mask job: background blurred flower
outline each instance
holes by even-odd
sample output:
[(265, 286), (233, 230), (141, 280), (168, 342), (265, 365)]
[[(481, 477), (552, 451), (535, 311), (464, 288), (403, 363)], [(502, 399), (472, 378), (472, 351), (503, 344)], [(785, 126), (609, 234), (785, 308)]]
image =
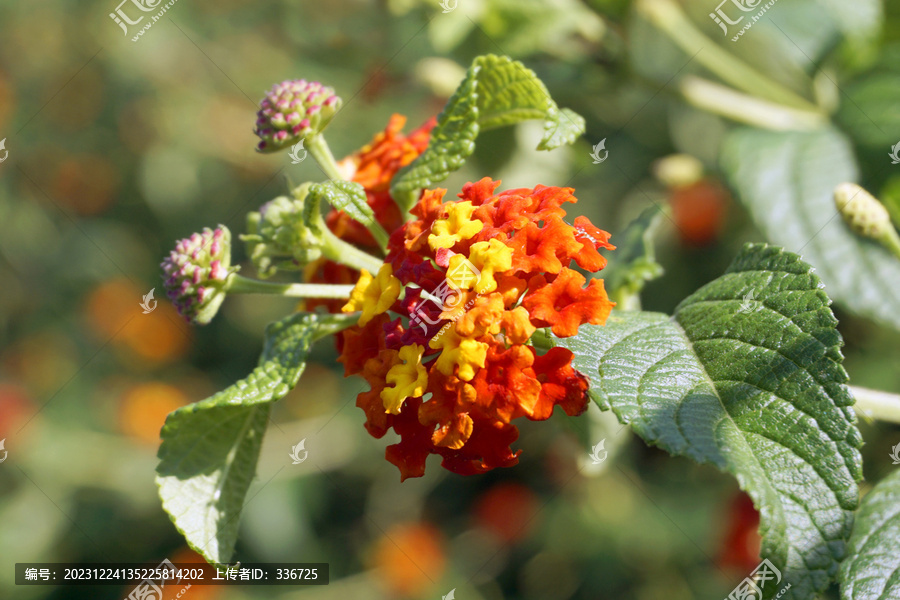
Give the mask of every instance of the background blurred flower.
[(526, 538), (540, 523), (539, 512), (540, 506), (538, 496), (527, 486), (512, 482), (506, 482), (492, 486), (477, 499), (473, 510), (478, 526), (488, 531), (507, 544), (513, 544)]
[(148, 290), (141, 290), (126, 279), (113, 279), (99, 285), (88, 294), (84, 310), (89, 327), (96, 337), (104, 342), (111, 339), (114, 347), (124, 350), (131, 358), (149, 361), (151, 365), (171, 362), (183, 356), (190, 347), (192, 336), (190, 329), (182, 325), (182, 319), (171, 305), (163, 298), (159, 298), (155, 311), (144, 315), (139, 303)]
[(189, 403), (188, 397), (179, 389), (171, 385), (159, 382), (148, 382), (135, 385), (125, 391), (119, 402), (119, 420), (121, 431), (148, 443), (157, 444), (160, 438), (160, 431), (169, 413)]
[(376, 542), (372, 562), (382, 583), (391, 594), (407, 597), (419, 597), (432, 588), (443, 577), (446, 561), (444, 536), (435, 526), (425, 523), (400, 523), (386, 529), (383, 536)]

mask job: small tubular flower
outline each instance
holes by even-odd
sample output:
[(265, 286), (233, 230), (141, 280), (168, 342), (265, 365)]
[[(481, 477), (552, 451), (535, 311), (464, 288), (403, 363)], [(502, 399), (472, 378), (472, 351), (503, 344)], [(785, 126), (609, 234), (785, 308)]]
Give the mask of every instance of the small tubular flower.
[(612, 309), (601, 279), (586, 280), (574, 266), (596, 271), (607, 263), (599, 251), (613, 249), (608, 234), (579, 216), (573, 226), (565, 222), (564, 203), (577, 202), (572, 189), (541, 186), (497, 192), (498, 183), (487, 178), (464, 186), (456, 201), (444, 201), (446, 189), (425, 190), (411, 212), (414, 218), (392, 231), (384, 264), (377, 278), (364, 272), (344, 310), (363, 310), (359, 324), (340, 333), (341, 360), (347, 373), (362, 373), (371, 389), (358, 395), (357, 404), (366, 412), (366, 428), (378, 438), (391, 428), (400, 435), (400, 442), (387, 447), (385, 457), (399, 468), (402, 479), (423, 475), (428, 454), (441, 455), (443, 468), (466, 475), (517, 464), (519, 453), (509, 447), (518, 437), (515, 419), (546, 420), (559, 405), (567, 415), (578, 415), (587, 408), (588, 379), (572, 366), (573, 352), (559, 347), (542, 354), (528, 343), (537, 328), (550, 328), (557, 337), (575, 336), (581, 324), (603, 324)]
[(348, 312), (362, 311), (359, 321), (360, 326), (366, 325), (374, 316), (385, 312), (396, 302), (401, 292), (401, 282), (393, 276), (390, 264), (383, 264), (375, 278), (367, 270), (362, 270), (359, 280), (351, 293), (350, 300), (342, 307), (342, 312)]
[(462, 381), (470, 381), (474, 376), (477, 367), (481, 368), (485, 366), (485, 361), (488, 345), (471, 338), (460, 336), (452, 325), (445, 333), (431, 340), (430, 347), (434, 349), (440, 349), (441, 353), (434, 365), (436, 369), (445, 375), (450, 375), (454, 373), (454, 367), (458, 368), (457, 375)]
[[(497, 283), (494, 276), (496, 272), (507, 271), (512, 268), (512, 249), (497, 238), (487, 241), (481, 241), (474, 243), (471, 247), (468, 262), (459, 253), (450, 258), (448, 277), (459, 287), (465, 289), (475, 289), (480, 293), (488, 293), (497, 290)], [(473, 278), (473, 265), (475, 270)]]
[(416, 344), (402, 347), (397, 354), (400, 362), (392, 366), (386, 375), (387, 386), (380, 392), (380, 396), (384, 403), (385, 412), (393, 414), (399, 414), (402, 403), (407, 397), (418, 397), (424, 394), (427, 383), (427, 372), (420, 362), (425, 348)]
[(161, 264), (164, 274), (164, 278), (167, 295), (178, 311), (187, 321), (202, 325), (210, 322), (224, 300), (233, 276), (239, 269), (230, 265), (231, 243), (231, 233), (223, 224), (213, 230), (205, 228), (202, 233), (195, 233), (188, 238), (177, 241), (175, 248)]
[(432, 251), (438, 248), (449, 248), (459, 241), (470, 239), (482, 229), (483, 223), (476, 219), (471, 218), (475, 208), (470, 201), (452, 204), (447, 207), (448, 214), (447, 218), (435, 221), (431, 228), (432, 233), (427, 238)]
[(613, 305), (608, 298), (602, 280), (594, 279), (584, 289), (585, 277), (576, 271), (566, 268), (561, 271), (558, 276), (549, 283), (539, 277), (534, 277), (531, 283), (535, 290), (527, 294), (523, 301), (523, 305), (536, 320), (540, 326), (551, 326), (552, 333), (559, 337), (568, 337), (576, 334), (580, 325), (584, 323), (599, 324), (605, 323)]

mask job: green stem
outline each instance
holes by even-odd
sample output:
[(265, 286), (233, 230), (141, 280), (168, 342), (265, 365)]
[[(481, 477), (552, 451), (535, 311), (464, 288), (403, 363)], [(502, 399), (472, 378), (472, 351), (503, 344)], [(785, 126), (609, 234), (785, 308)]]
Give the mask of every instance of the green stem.
[(767, 77), (728, 52), (699, 30), (674, 0), (638, 0), (637, 10), (671, 38), (680, 48), (721, 79), (738, 89), (753, 95), (794, 108), (812, 112), (820, 112), (819, 108), (809, 101)]
[(850, 386), (850, 391), (856, 399), (856, 410), (864, 416), (873, 419), (895, 423), (900, 423), (900, 395), (871, 389), (854, 386)]
[(694, 76), (686, 76), (679, 86), (680, 91), (687, 101), (697, 107), (712, 113), (721, 115), (730, 119), (763, 128), (779, 131), (807, 131), (819, 128), (827, 121), (821, 113), (791, 108), (739, 92), (731, 88)]
[(379, 259), (338, 238), (328, 228), (322, 228), (322, 244), (321, 248), (323, 255), (331, 260), (351, 267), (358, 270), (365, 270), (372, 274), (376, 274), (384, 263)]
[(387, 255), (387, 249), (390, 235), (387, 232), (378, 222), (373, 220), (373, 221), (367, 228), (375, 239), (383, 253)]
[(361, 313), (359, 312), (353, 312), (353, 313), (321, 315), (318, 320), (318, 327), (314, 337), (313, 342), (317, 341), (327, 336), (332, 335), (357, 324)]
[(340, 299), (349, 298), (353, 285), (348, 285), (285, 283), (266, 282), (248, 278), (238, 275), (233, 275), (228, 288), (228, 293), (267, 294), (301, 298), (335, 298)]
[(343, 180), (345, 179), (340, 172), (335, 159), (323, 135), (320, 132), (306, 139), (306, 148), (317, 162), (327, 177), (334, 180)]
[[(341, 174), (334, 157), (323, 135), (321, 133), (308, 138), (306, 147), (309, 152), (317, 162), (329, 179), (342, 181), (346, 178)], [(385, 254), (388, 245), (389, 235), (383, 227), (378, 222), (373, 220), (371, 224), (364, 224)]]

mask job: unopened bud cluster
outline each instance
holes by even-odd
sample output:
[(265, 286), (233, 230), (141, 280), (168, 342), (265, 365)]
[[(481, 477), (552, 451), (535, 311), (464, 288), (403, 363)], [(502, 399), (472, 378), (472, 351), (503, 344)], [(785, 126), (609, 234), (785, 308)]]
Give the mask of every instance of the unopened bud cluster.
[(324, 130), (341, 106), (342, 102), (333, 89), (316, 82), (301, 80), (288, 80), (274, 86), (261, 102), (260, 109), (257, 114), (256, 133), (261, 140), (257, 148), (262, 152), (273, 152), (292, 145)]
[(221, 225), (214, 230), (205, 227), (202, 233), (194, 233), (190, 237), (180, 240), (168, 257), (161, 264), (165, 277), (165, 284), (167, 295), (179, 312), (190, 322), (198, 324), (206, 324), (212, 319), (225, 297), (231, 278), (238, 268), (230, 266), (231, 254), (231, 233), (225, 226)]

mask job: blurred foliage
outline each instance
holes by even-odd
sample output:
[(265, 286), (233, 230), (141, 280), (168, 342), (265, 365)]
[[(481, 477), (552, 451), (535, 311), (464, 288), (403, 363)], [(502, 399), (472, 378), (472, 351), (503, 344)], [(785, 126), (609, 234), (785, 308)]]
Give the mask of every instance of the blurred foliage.
[[(9, 453), (0, 467), (0, 596), (21, 599), (121, 599), (128, 589), (12, 587), (15, 561), (157, 562), (190, 556), (160, 506), (153, 481), (160, 426), (168, 412), (232, 384), (256, 365), (264, 326), (292, 308), (289, 300), (230, 297), (214, 325), (189, 329), (166, 301), (146, 315), (138, 304), (151, 287), (161, 291), (158, 263), (175, 239), (218, 222), (242, 233), (246, 212), (285, 192), (287, 182), (319, 178), (311, 160), (294, 167), (285, 155), (258, 156), (252, 132), (256, 103), (271, 83), (298, 76), (335, 86), (347, 103), (327, 133), (339, 158), (366, 143), (396, 113), (406, 114), (412, 129), (438, 112), (475, 55), (508, 54), (533, 68), (558, 103), (586, 117), (588, 134), (573, 147), (536, 153), (541, 123), (482, 133), (474, 158), (445, 182), (451, 192), (484, 174), (503, 179), (504, 186), (567, 185), (576, 188), (578, 210), (615, 235), (650, 205), (669, 206), (656, 232), (656, 258), (666, 274), (644, 287), (643, 308), (669, 312), (691, 292), (720, 274), (745, 241), (771, 241), (773, 224), (750, 219), (761, 207), (719, 167), (723, 143), (743, 125), (687, 101), (679, 86), (686, 76), (713, 77), (701, 61), (683, 52), (627, 0), (462, 0), (446, 15), (437, 1), (404, 0), (313, 3), (197, 0), (179, 2), (135, 43), (108, 17), (116, 2), (48, 0), (0, 4), (0, 134), (10, 155), (0, 166), (0, 434)], [(242, 561), (330, 562), (332, 584), (321, 588), (192, 588), (187, 598), (438, 598), (455, 588), (457, 599), (723, 598), (757, 563), (755, 521), (728, 477), (645, 446), (594, 406), (585, 416), (523, 427), (517, 447), (526, 449), (518, 467), (464, 479), (431, 467), (424, 478), (403, 483), (383, 457), (384, 442), (368, 437), (352, 400), (365, 383), (344, 378), (329, 344), (317, 345), (299, 387), (274, 407), (256, 478), (250, 487), (237, 552)], [(781, 0), (735, 44), (708, 17), (712, 0), (686, 0), (685, 11), (705, 35), (788, 90), (827, 108), (858, 169), (860, 183), (897, 206), (900, 184), (886, 153), (897, 140), (896, 90), (900, 87), (900, 5), (873, 1)], [(849, 296), (837, 308), (848, 371), (854, 384), (900, 393), (900, 336), (895, 329), (848, 311)], [(900, 436), (897, 426), (864, 423), (866, 477), (875, 483), (893, 468), (887, 455)], [(670, 188), (652, 177), (654, 161), (676, 152), (696, 156), (705, 166), (704, 179), (686, 188)], [(760, 163), (755, 176), (770, 185), (784, 169), (764, 147), (750, 143), (731, 161)], [(839, 252), (819, 268), (856, 273), (858, 266)], [(610, 460), (592, 466), (588, 451), (603, 438)], [(293, 466), (287, 453), (304, 438), (310, 459)], [(610, 160), (593, 165), (590, 146), (605, 138)], [(882, 286), (896, 297), (900, 283), (855, 278), (856, 286)]]

